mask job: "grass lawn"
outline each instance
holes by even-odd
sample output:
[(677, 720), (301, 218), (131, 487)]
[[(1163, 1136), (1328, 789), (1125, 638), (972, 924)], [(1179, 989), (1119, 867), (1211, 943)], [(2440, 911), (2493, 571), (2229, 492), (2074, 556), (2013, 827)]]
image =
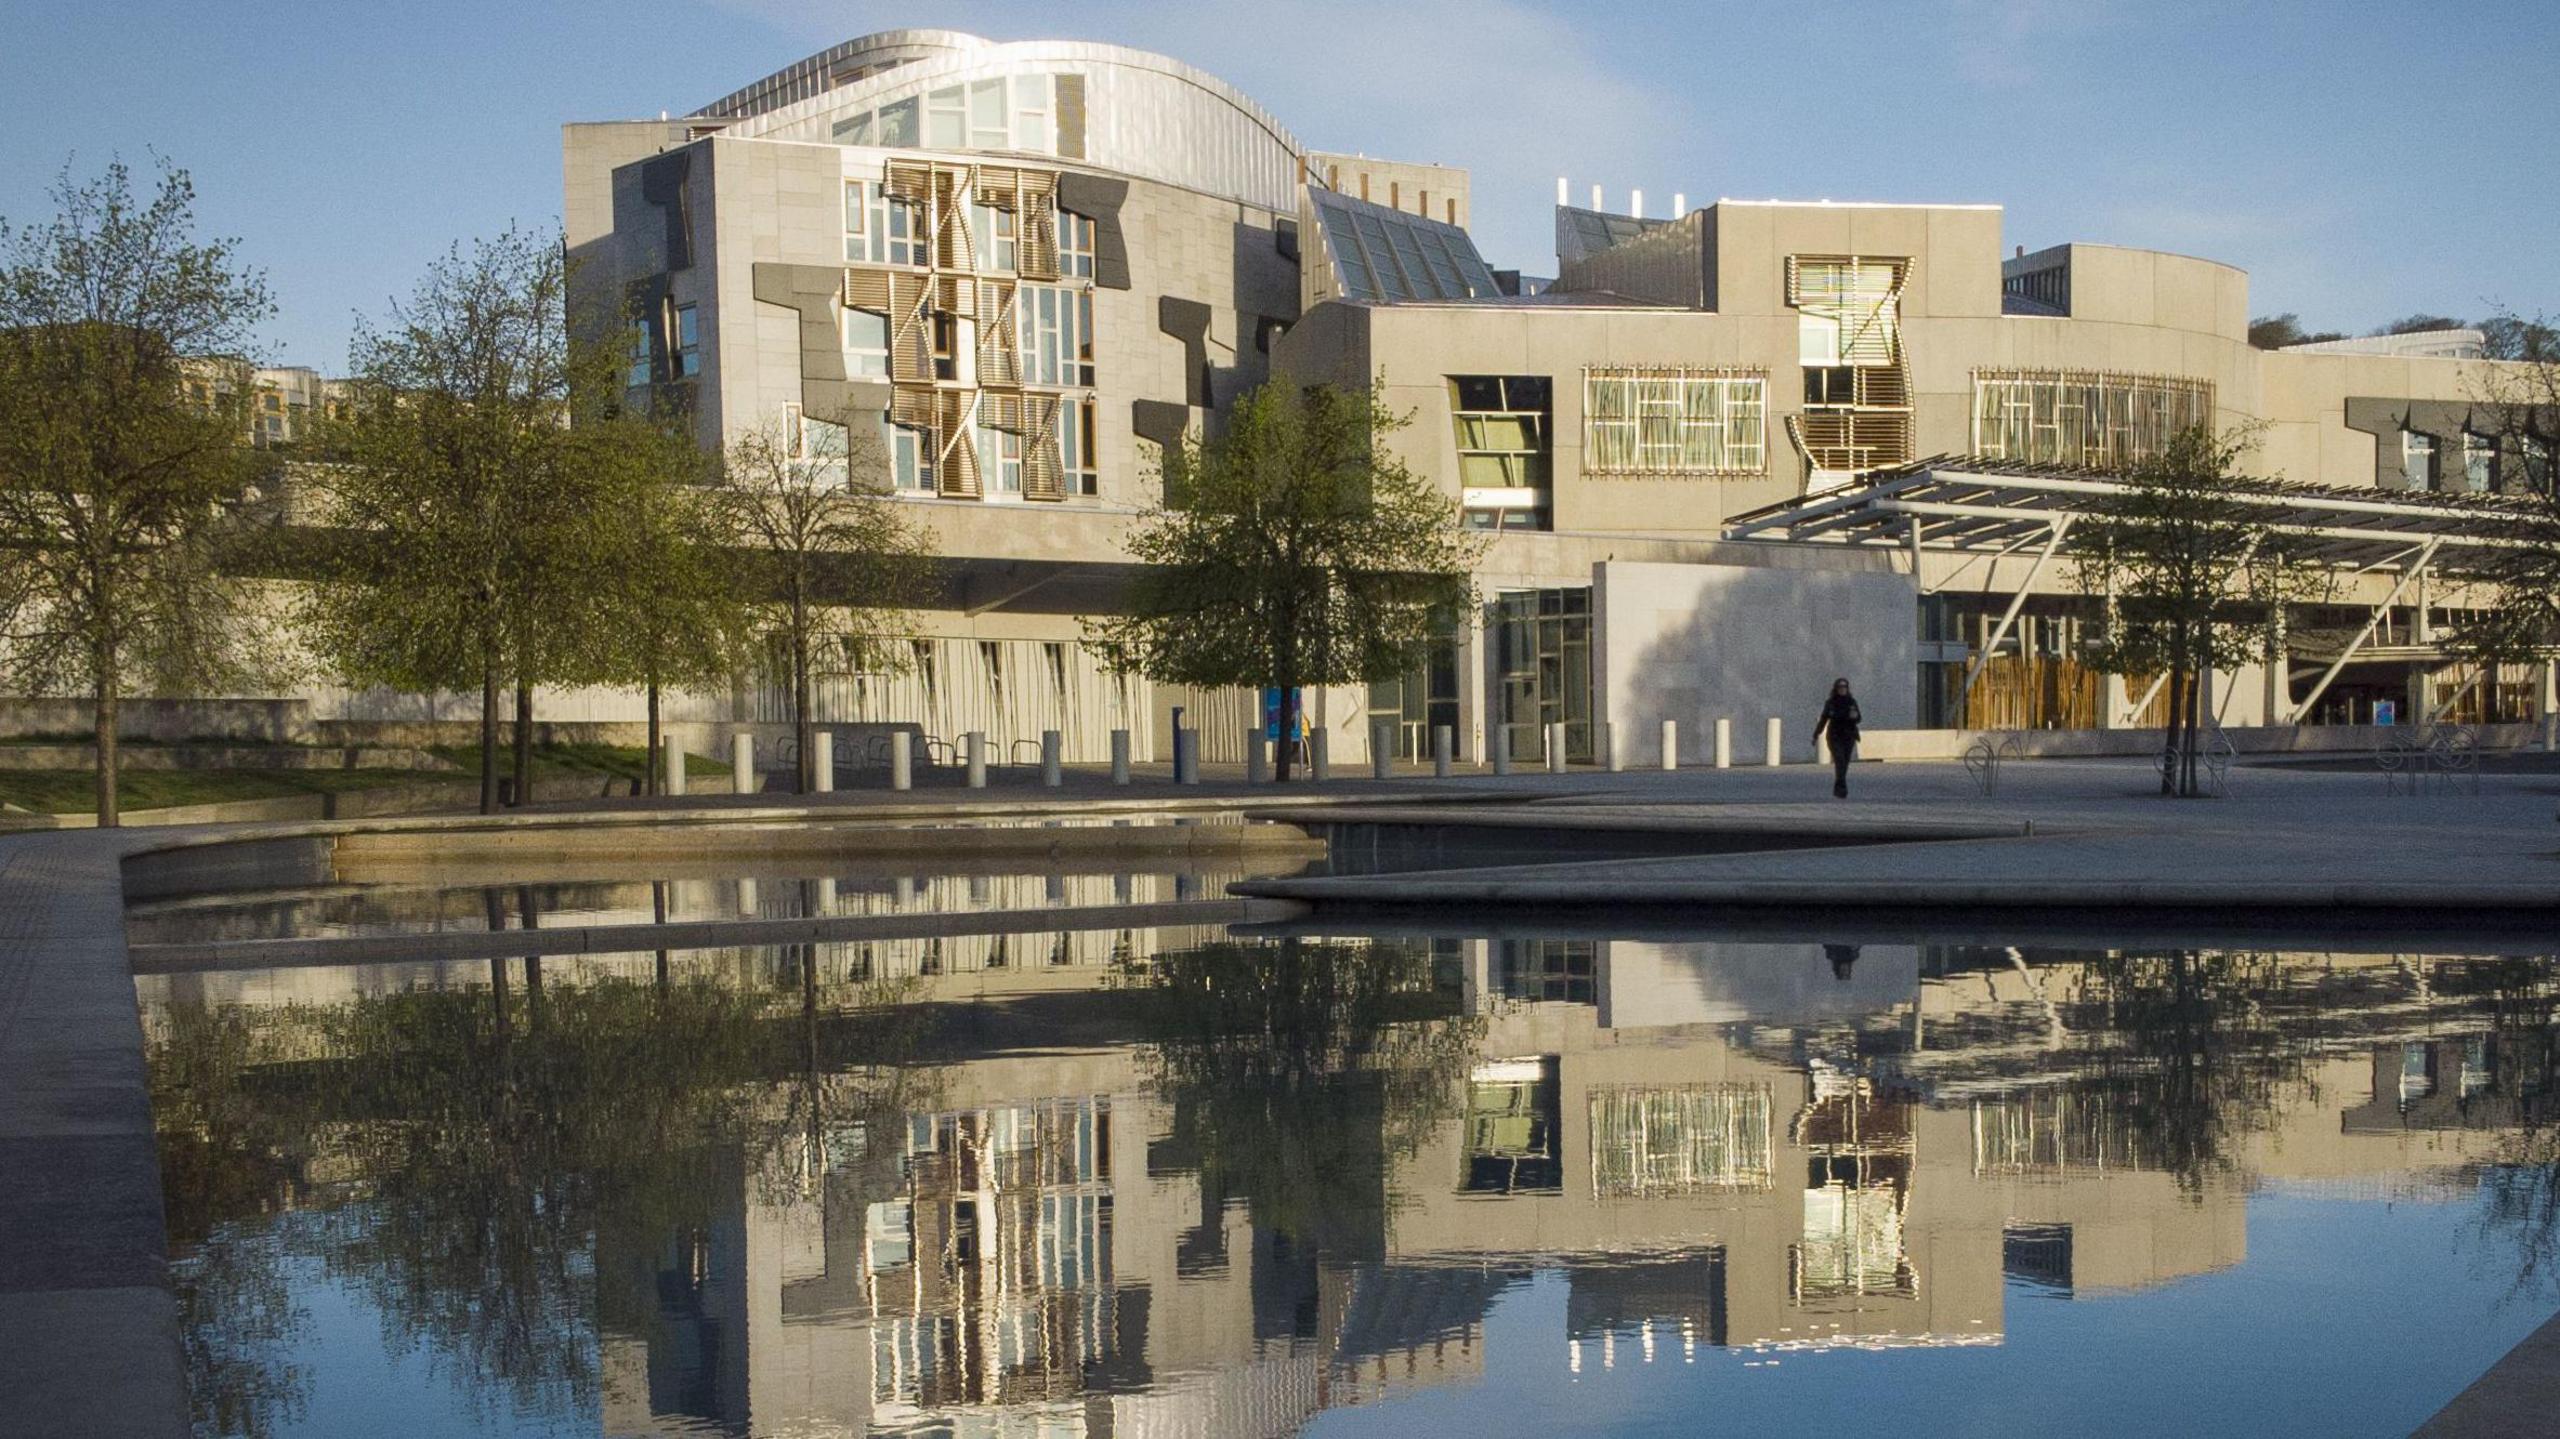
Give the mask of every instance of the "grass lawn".
[[(618, 746), (593, 743), (535, 745), (532, 752), (535, 777), (566, 774), (599, 774), (630, 781), (642, 780), (647, 770), (648, 753), (638, 746)], [(433, 746), (429, 752), (452, 763), (476, 779), (480, 754), (477, 744)], [(729, 766), (712, 758), (688, 752), (685, 757), (687, 775), (727, 775)], [(502, 776), (512, 774), (512, 748), (502, 740), (499, 751), (499, 770)]]
[[(123, 809), (136, 810), (384, 788), (416, 783), (453, 782), (464, 777), (439, 772), (379, 769), (312, 771), (274, 770), (125, 770), (119, 780), (119, 800)], [(0, 802), (26, 810), (65, 814), (95, 813), (93, 772), (84, 770), (0, 771)]]

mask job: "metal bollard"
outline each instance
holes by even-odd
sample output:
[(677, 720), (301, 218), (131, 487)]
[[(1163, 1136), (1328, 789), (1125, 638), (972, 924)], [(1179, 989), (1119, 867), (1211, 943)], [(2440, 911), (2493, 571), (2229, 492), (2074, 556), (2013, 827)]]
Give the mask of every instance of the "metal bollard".
[(684, 752), (671, 736), (662, 736), (661, 743), (663, 754), (663, 793), (669, 796), (681, 796), (685, 794), (686, 760)]
[(2546, 753), (2560, 751), (2560, 714), (2546, 714), (2543, 719), (2543, 747)]
[(733, 736), (732, 751), (733, 789), (738, 794), (752, 794), (757, 792), (756, 774), (754, 764), (754, 740), (750, 734), (741, 733)]
[(890, 741), (890, 782), (892, 790), (903, 791), (912, 789), (912, 734), (902, 729), (891, 732)]
[(1117, 786), (1127, 786), (1131, 781), (1131, 732), (1125, 728), (1115, 728), (1110, 733), (1111, 759), (1111, 782)]
[(838, 881), (833, 878), (821, 878), (816, 882), (815, 911), (816, 916), (831, 915), (835, 910), (838, 900)]
[(1199, 783), (1198, 730), (1177, 726), (1173, 733), (1173, 780), (1178, 785)]
[(1454, 730), (1452, 726), (1443, 725), (1434, 727), (1434, 773), (1437, 778), (1450, 777), (1453, 760)]
[(968, 788), (981, 789), (986, 787), (987, 770), (986, 753), (986, 737), (984, 732), (972, 731), (964, 734), (963, 739), (966, 768), (966, 783)]
[(1774, 767), (1783, 763), (1782, 749), (1783, 743), (1783, 721), (1781, 717), (1772, 716), (1767, 719), (1765, 764)]
[(1494, 731), (1494, 737), (1491, 748), (1492, 773), (1496, 776), (1508, 776), (1511, 772), (1511, 760), (1508, 728), (1498, 725)]
[(758, 881), (752, 878), (742, 878), (736, 881), (737, 915), (741, 918), (756, 918), (760, 910), (760, 891)]
[(1330, 780), (1329, 730), (1321, 725), (1309, 728), (1307, 736), (1309, 751), (1309, 768), (1313, 782), (1322, 783)]
[(1732, 758), (1732, 725), (1729, 717), (1722, 717), (1715, 722), (1714, 763), (1717, 769), (1730, 769)]
[(1666, 719), (1660, 722), (1660, 767), (1666, 771), (1676, 770), (1678, 766), (1678, 725), (1676, 720)]
[(1552, 774), (1560, 774), (1566, 772), (1567, 758), (1566, 727), (1561, 721), (1546, 725), (1546, 744), (1545, 769)]
[(1062, 766), (1063, 745), (1061, 732), (1054, 730), (1043, 730), (1041, 737), (1042, 778), (1044, 786), (1058, 789), (1063, 783)]
[(1260, 785), (1270, 782), (1270, 759), (1265, 734), (1261, 726), (1247, 727), (1244, 733), (1246, 750), (1246, 782), (1250, 785)]
[(814, 734), (813, 744), (815, 759), (813, 785), (818, 793), (832, 792), (835, 788), (834, 737), (831, 731), (819, 730)]
[(1390, 778), (1393, 758), (1394, 726), (1384, 721), (1372, 725), (1370, 737), (1370, 755), (1373, 780), (1385, 780)]
[(1603, 722), (1596, 726), (1596, 736), (1600, 762), (1612, 773), (1623, 772), (1625, 766), (1616, 741), (1615, 729), (1613, 723)]

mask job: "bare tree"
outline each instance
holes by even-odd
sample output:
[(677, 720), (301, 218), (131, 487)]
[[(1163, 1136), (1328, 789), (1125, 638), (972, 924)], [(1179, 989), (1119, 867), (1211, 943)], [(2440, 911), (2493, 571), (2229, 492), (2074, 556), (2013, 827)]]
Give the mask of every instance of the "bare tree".
[(272, 306), (262, 278), (238, 264), (232, 241), (195, 239), (192, 184), (184, 171), (163, 164), (155, 192), (140, 197), (120, 162), (84, 184), (65, 171), (52, 192), (58, 210), (50, 221), (17, 229), (0, 220), (0, 554), (0, 601), (10, 625), (0, 665), (29, 690), (84, 692), (92, 702), (98, 824), (117, 825), (118, 709), (128, 689), (199, 690), (251, 677), (276, 647), (258, 642), (259, 616), (249, 591), (224, 570), (225, 551), (244, 537), (249, 454), (240, 441), (251, 388), (241, 355)]
[(2480, 664), (2548, 662), (2560, 653), (2560, 482), (2560, 339), (2548, 319), (2524, 320), (2508, 314), (2500, 330), (2513, 347), (2506, 364), (2482, 368), (2470, 423), (2494, 430), (2496, 486), (2509, 499), (2494, 522), (2501, 544), (2487, 549), (2473, 561), (2473, 577), (2489, 585), (2493, 602), (2472, 612), (2454, 629), (2453, 648)]
[(776, 424), (746, 432), (730, 446), (724, 468), (725, 509), (754, 617), (753, 629), (785, 674), (797, 753), (796, 787), (804, 793), (813, 786), (814, 681), (827, 674), (895, 672), (908, 661), (897, 641), (906, 631), (902, 612), (924, 599), (930, 587), (930, 540), (887, 489), (888, 461), (875, 429), (867, 426), (811, 426), (823, 438), (815, 447)]

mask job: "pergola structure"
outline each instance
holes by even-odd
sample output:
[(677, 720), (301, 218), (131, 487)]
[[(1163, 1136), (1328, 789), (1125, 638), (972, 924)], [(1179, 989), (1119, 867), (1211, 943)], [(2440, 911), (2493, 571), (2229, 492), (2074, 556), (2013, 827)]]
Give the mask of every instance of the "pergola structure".
[[(1952, 551), (1997, 559), (2032, 550), (2035, 559), (2009, 598), (2008, 608), (1966, 672), (1968, 690), (2007, 633), (2076, 520), (2099, 511), (2103, 501), (2132, 489), (2119, 474), (2094, 468), (1939, 456), (1869, 473), (1844, 486), (1743, 513), (1727, 521), (1727, 538), (1898, 547), (1910, 550), (1916, 579), (1923, 550)], [(2352, 575), (2393, 574), (2396, 582), (2287, 720), (2307, 713), (2395, 607), (2432, 572), (2461, 576), (2494, 551), (2537, 543), (2518, 534), (2552, 530), (2552, 518), (2529, 500), (2505, 496), (2386, 491), (2234, 478), (2221, 497), (2248, 510), (2272, 532), (2296, 538), (2301, 557)]]

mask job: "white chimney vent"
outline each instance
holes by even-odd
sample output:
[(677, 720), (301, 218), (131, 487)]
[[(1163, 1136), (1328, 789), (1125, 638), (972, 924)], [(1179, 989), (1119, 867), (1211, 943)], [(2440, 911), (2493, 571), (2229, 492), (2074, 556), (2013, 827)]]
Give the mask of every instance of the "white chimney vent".
[(1605, 211), (1602, 186), (1595, 182), (1591, 187), (1591, 203), (1590, 208), (1595, 211)]
[(1671, 218), (1676, 219), (1683, 218), (1688, 212), (1687, 198), (1684, 192), (1677, 192), (1674, 197)]
[(1559, 176), (1557, 180), (1557, 203), (1559, 207), (1569, 206), (1569, 185), (1567, 177)]
[(1641, 218), (1644, 212), (1643, 199), (1643, 193), (1641, 189), (1635, 189), (1631, 191), (1630, 214), (1637, 218)]

